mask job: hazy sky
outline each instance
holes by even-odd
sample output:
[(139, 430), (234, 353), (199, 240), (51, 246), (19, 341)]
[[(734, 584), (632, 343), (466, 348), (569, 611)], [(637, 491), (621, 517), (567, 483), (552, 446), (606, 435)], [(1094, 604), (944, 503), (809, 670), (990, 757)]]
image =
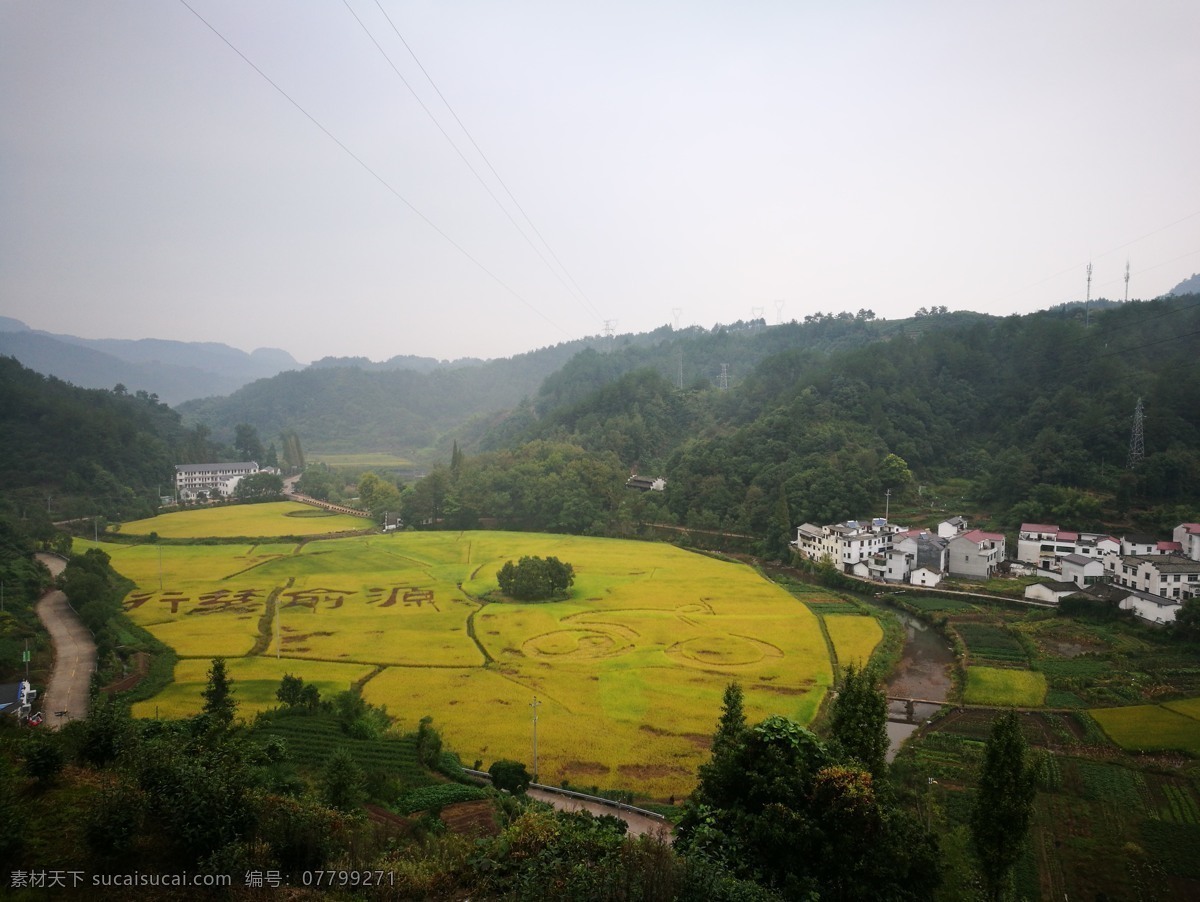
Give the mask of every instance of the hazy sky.
[(1093, 261), (1092, 297), (1123, 298), (1126, 259), (1133, 299), (1161, 295), (1200, 267), (1200, 5), (1194, 0), (960, 2), (677, 2), (271, 0), (3, 0), (0, 4), (0, 312), (42, 329), (91, 337), (156, 337), (281, 347), (305, 361), (326, 355), (504, 356), (586, 335), (687, 325), (868, 308), (889, 319), (935, 304), (1007, 315), (1085, 297), (1087, 262)]

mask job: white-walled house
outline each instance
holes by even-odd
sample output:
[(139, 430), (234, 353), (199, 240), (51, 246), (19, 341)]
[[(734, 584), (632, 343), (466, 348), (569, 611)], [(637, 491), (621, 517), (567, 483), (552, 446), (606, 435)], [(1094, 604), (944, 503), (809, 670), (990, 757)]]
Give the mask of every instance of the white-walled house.
[(919, 567), (909, 574), (909, 583), (914, 586), (931, 587), (935, 587), (942, 581), (942, 572), (929, 569), (928, 567)]
[(1021, 523), (1018, 535), (1017, 560), (1034, 565), (1040, 570), (1054, 570), (1059, 554), (1069, 554), (1075, 551), (1073, 542), (1059, 544), (1058, 537), (1061, 530), (1056, 524)]
[(941, 538), (948, 539), (954, 536), (968, 531), (968, 522), (963, 516), (955, 516), (939, 523), (937, 527), (937, 535)]
[(1158, 546), (1159, 540), (1153, 536), (1141, 534), (1129, 534), (1122, 537), (1120, 555), (1125, 556), (1139, 556), (1152, 555), (1160, 553)]
[(1005, 539), (1002, 534), (985, 532), (977, 529), (951, 538), (948, 545), (948, 571), (951, 575), (979, 579), (988, 579), (994, 574), (1005, 557)]
[(875, 555), (864, 561), (860, 561), (852, 566), (851, 571), (856, 576), (887, 582), (901, 583), (905, 581), (914, 563), (914, 558), (900, 550), (892, 549)]
[(1062, 598), (1078, 593), (1081, 589), (1075, 582), (1063, 581), (1046, 581), (1030, 585), (1025, 588), (1024, 597), (1028, 600), (1054, 604), (1058, 604)]
[(1069, 582), (1080, 588), (1102, 581), (1105, 575), (1105, 569), (1103, 560), (1076, 553), (1062, 557), (1060, 563), (1063, 582)]
[(925, 567), (941, 573), (946, 571), (948, 562), (947, 539), (922, 529), (912, 529), (894, 534), (892, 548), (913, 556), (913, 568)]
[(1149, 554), (1145, 555), (1125, 555), (1107, 558), (1105, 562), (1106, 575), (1111, 583), (1146, 594), (1179, 601), (1200, 595), (1200, 561), (1195, 561), (1178, 554)]
[(1182, 601), (1171, 599), (1134, 590), (1129, 590), (1124, 599), (1119, 602), (1120, 609), (1132, 611), (1137, 617), (1152, 623), (1162, 624), (1173, 623), (1179, 611), (1182, 607)]
[(1184, 523), (1174, 528), (1172, 536), (1174, 541), (1179, 543), (1181, 552), (1185, 557), (1193, 560), (1200, 561), (1200, 524), (1194, 523)]

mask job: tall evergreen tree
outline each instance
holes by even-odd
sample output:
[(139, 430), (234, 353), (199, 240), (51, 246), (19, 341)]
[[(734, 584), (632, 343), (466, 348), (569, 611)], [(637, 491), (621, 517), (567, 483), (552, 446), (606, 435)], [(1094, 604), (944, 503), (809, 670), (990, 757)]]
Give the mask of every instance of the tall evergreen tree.
[(844, 670), (843, 682), (833, 703), (831, 713), (831, 743), (840, 755), (858, 761), (877, 779), (885, 774), (888, 739), (886, 730), (887, 702), (883, 692), (876, 688), (874, 674), (869, 668), (861, 669), (851, 662)]
[(972, 841), (989, 898), (996, 900), (1002, 899), (1011, 879), (1011, 871), (1021, 854), (1030, 823), (1036, 789), (1035, 769), (1027, 760), (1027, 743), (1021, 731), (1017, 714), (1011, 711), (995, 719), (985, 750), (978, 792), (970, 823)]
[(232, 680), (227, 673), (225, 659), (221, 657), (217, 657), (212, 660), (211, 666), (207, 674), (207, 684), (202, 693), (204, 700), (203, 713), (211, 718), (214, 723), (227, 727), (232, 724), (237, 704), (233, 696)]

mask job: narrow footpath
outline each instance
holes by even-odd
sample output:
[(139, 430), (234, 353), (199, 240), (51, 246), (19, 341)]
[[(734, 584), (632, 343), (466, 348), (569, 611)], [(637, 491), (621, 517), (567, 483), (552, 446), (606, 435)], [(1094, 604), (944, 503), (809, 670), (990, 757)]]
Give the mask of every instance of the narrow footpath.
[[(36, 612), (50, 634), (54, 649), (54, 664), (49, 683), (40, 706), (45, 718), (45, 726), (58, 730), (66, 721), (86, 718), (88, 707), (90, 681), (96, 665), (96, 647), (91, 633), (78, 618), (62, 590), (52, 590), (44, 595), (36, 605)], [(38, 553), (37, 558), (57, 577), (65, 567), (65, 560), (55, 555)]]

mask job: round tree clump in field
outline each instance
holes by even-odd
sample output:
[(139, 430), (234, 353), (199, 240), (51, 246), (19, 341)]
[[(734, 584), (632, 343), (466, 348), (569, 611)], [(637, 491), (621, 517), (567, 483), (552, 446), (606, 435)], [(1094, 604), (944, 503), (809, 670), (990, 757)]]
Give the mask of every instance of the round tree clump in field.
[(497, 574), (500, 590), (509, 597), (521, 601), (542, 601), (566, 597), (567, 591), (574, 582), (574, 572), (571, 564), (562, 562), (555, 557), (542, 558), (535, 556), (524, 556), (515, 564), (509, 559)]

